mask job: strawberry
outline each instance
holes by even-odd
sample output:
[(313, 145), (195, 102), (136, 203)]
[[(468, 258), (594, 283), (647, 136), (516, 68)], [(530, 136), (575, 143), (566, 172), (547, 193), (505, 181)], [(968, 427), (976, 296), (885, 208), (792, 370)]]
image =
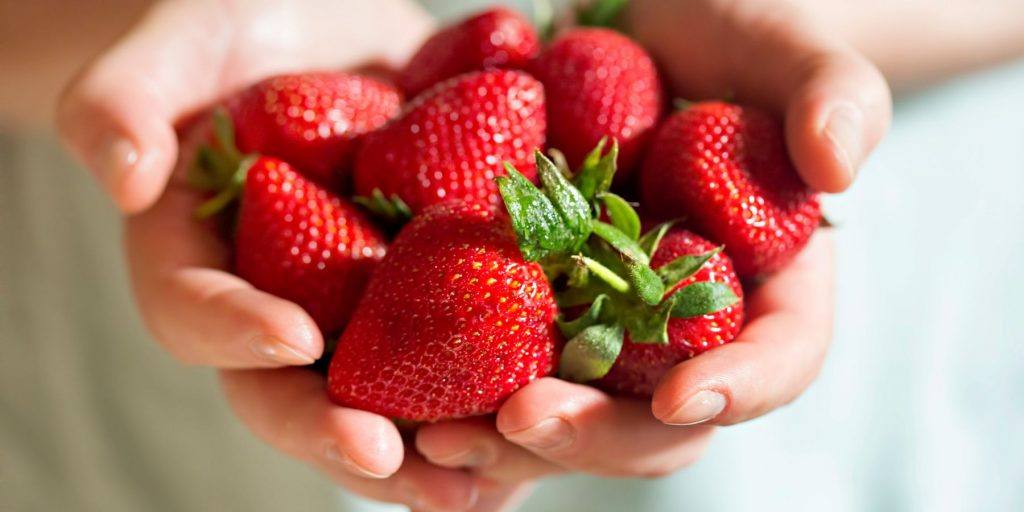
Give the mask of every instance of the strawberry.
[(343, 185), (354, 155), (358, 137), (383, 125), (400, 110), (401, 96), (394, 87), (371, 78), (342, 72), (318, 72), (271, 77), (248, 88), (228, 103), (237, 134), (238, 147), (245, 152), (256, 152), (284, 160), (295, 166), (309, 178), (336, 190)]
[(206, 190), (219, 190), (218, 194), (196, 211), (200, 217), (209, 217), (238, 199), (239, 204), (234, 227), (234, 271), (257, 288), (300, 305), (309, 313), (324, 333), (336, 333), (347, 323), (372, 270), (385, 253), (385, 238), (356, 206), (302, 176), (290, 164), (272, 157), (240, 154), (234, 146), (230, 120), (223, 113), (215, 117), (218, 149), (206, 148), (200, 152), (200, 163), (189, 178), (194, 185)]
[[(598, 382), (599, 387), (636, 396), (651, 396), (662, 375), (678, 363), (733, 340), (738, 334), (743, 322), (743, 301), (738, 301), (732, 305), (711, 314), (687, 317), (670, 318), (667, 325), (668, 345), (633, 343), (628, 336), (619, 356), (607, 375)], [(665, 235), (651, 259), (651, 267), (658, 269), (681, 257), (698, 257), (705, 254), (711, 254), (710, 258), (693, 274), (680, 282), (666, 293), (672, 293), (694, 283), (726, 283), (738, 298), (742, 299), (743, 292), (728, 256), (721, 252), (710, 242), (686, 230), (674, 228)]]
[(541, 54), (530, 69), (544, 85), (547, 98), (548, 118), (548, 143), (563, 152), (573, 168), (580, 165), (585, 155), (603, 138), (609, 137), (617, 141), (620, 147), (618, 180), (625, 181), (638, 161), (663, 112), (663, 90), (655, 64), (643, 48), (628, 38), (611, 30), (599, 28), (582, 28), (566, 32)]
[(508, 162), (520, 167), (531, 178), (536, 174), (530, 154), (532, 150), (543, 145), (546, 125), (543, 86), (524, 72), (505, 70), (492, 70), (461, 75), (441, 83), (414, 99), (401, 116), (383, 128), (367, 136), (357, 157), (355, 168), (355, 189), (360, 196), (371, 197), (376, 189), (386, 197), (399, 197), (415, 213), (433, 204), (453, 200), (468, 200), (496, 204), (500, 202), (494, 178), (505, 173), (501, 163)]
[(673, 115), (660, 129), (652, 144), (640, 175), (640, 195), (645, 209), (659, 218), (685, 218), (698, 232), (727, 247), (740, 276), (756, 276), (778, 270), (794, 257), (807, 242), (821, 220), (818, 196), (803, 183), (796, 172), (786, 150), (782, 125), (766, 112), (753, 108), (718, 102), (708, 102), (693, 105)]
[(599, 145), (570, 184), (561, 169), (539, 153), (536, 162), (543, 186), (541, 191), (513, 169), (498, 182), (525, 259), (543, 262), (546, 273), (556, 286), (557, 301), (573, 319), (560, 318), (558, 324), (567, 342), (561, 355), (559, 375), (570, 380), (595, 383), (613, 391), (649, 397), (661, 375), (674, 364), (733, 339), (742, 325), (742, 290), (728, 258), (717, 247), (685, 230), (670, 231), (671, 223), (662, 224), (641, 236), (639, 216), (626, 201), (608, 191), (615, 173), (615, 149), (603, 156)]
[(507, 218), (478, 203), (446, 203), (427, 208), (402, 229), (372, 277), (365, 294), (340, 340), (328, 372), (328, 393), (335, 402), (403, 420), (434, 421), (495, 412), (504, 399), (521, 386), (553, 371), (559, 337), (554, 323), (556, 308), (550, 287), (539, 265), (522, 260)]
[(457, 24), (441, 30), (426, 41), (400, 73), (398, 83), (407, 94), (414, 95), (437, 83), (457, 75), (473, 71), (498, 68), (524, 68), (540, 51), (540, 43), (533, 27), (520, 13), (507, 8), (495, 7), (475, 15)]

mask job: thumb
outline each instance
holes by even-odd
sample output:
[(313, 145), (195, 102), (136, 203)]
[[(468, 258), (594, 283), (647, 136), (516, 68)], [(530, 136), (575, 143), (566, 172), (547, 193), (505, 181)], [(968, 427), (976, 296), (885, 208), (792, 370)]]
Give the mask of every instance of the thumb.
[(148, 207), (160, 196), (176, 160), (178, 147), (174, 124), (178, 118), (212, 101), (216, 92), (212, 83), (201, 83), (214, 79), (220, 62), (227, 53), (229, 28), (227, 14), (221, 11), (220, 2), (165, 2), (154, 7), (139, 25), (113, 47), (85, 68), (63, 92), (57, 108), (57, 125), (64, 143), (79, 160), (89, 168), (122, 211), (133, 214)]
[(867, 60), (847, 45), (821, 30), (795, 6), (770, 2), (635, 2), (626, 12), (626, 26), (658, 59), (674, 92), (688, 98), (727, 97), (734, 95), (743, 101), (768, 107), (785, 116), (787, 143), (798, 172), (812, 188), (828, 192), (839, 192), (851, 185), (856, 170), (887, 130), (891, 117), (890, 91), (881, 73)]
[(57, 124), (65, 144), (91, 170), (124, 213), (135, 213), (150, 207), (163, 191), (178, 156), (175, 125), (238, 88), (271, 75), (305, 69), (338, 69), (376, 62), (392, 64), (402, 61), (431, 30), (432, 20), (414, 4), (403, 0), (312, 0), (304, 2), (255, 1), (251, 2), (215, 2), (200, 0), (168, 0), (157, 4), (129, 34), (77, 76), (64, 92), (58, 106)]

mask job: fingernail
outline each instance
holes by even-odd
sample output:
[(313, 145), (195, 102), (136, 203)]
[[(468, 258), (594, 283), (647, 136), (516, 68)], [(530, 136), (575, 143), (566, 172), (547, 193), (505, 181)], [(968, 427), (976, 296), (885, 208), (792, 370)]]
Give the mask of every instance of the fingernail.
[(723, 411), (726, 405), (726, 398), (720, 393), (708, 390), (702, 390), (690, 397), (684, 404), (662, 420), (665, 424), (682, 426), (699, 424), (711, 420)]
[(822, 133), (833, 146), (833, 150), (844, 166), (851, 179), (853, 178), (859, 165), (862, 152), (863, 113), (857, 108), (849, 104), (842, 104), (833, 108), (828, 117)]
[(416, 487), (406, 482), (399, 483), (398, 490), (399, 495), (404, 503), (414, 510), (426, 508), (425, 501)]
[(531, 448), (541, 450), (556, 450), (564, 448), (572, 444), (576, 435), (575, 429), (566, 421), (560, 418), (549, 418), (539, 422), (532, 426), (521, 430), (506, 433), (504, 437), (518, 444)]
[(312, 364), (316, 358), (312, 356), (286, 344), (282, 341), (272, 336), (259, 335), (250, 344), (251, 350), (258, 356), (270, 362), (288, 365), (305, 365)]
[(473, 447), (466, 450), (446, 455), (428, 457), (433, 463), (447, 467), (456, 467), (477, 468), (487, 465), (493, 458), (490, 451), (481, 447)]
[(139, 162), (139, 153), (135, 145), (125, 138), (118, 137), (112, 140), (108, 145), (98, 164), (100, 172), (102, 172), (105, 183), (114, 190), (120, 187), (120, 183), (126, 175), (133, 171)]
[(343, 467), (347, 470), (355, 474), (366, 478), (381, 479), (386, 478), (388, 475), (377, 473), (370, 470), (358, 464), (349, 457), (336, 445), (330, 444), (324, 449), (324, 457), (329, 461), (335, 464)]

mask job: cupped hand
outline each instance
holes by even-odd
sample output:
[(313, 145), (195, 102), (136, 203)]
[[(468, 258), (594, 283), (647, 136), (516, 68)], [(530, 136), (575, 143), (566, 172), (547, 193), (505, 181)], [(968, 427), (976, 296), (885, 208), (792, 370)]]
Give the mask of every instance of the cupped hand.
[[(222, 380), (232, 406), (255, 433), (286, 453), (312, 463), (358, 494), (424, 509), (493, 510), (521, 499), (528, 480), (569, 469), (616, 476), (658, 476), (694, 461), (706, 446), (715, 424), (730, 424), (760, 415), (797, 397), (818, 371), (830, 338), (832, 273), (829, 234), (821, 231), (795, 263), (748, 294), (749, 321), (739, 340), (675, 367), (663, 380), (651, 403), (612, 397), (594, 389), (547, 377), (513, 395), (494, 420), (472, 419), (422, 427), (416, 436), (417, 453), (405, 449), (400, 432), (383, 417), (330, 404), (322, 392), (322, 378), (308, 371), (278, 367), (307, 363), (322, 354), (323, 340), (311, 319), (298, 306), (258, 291), (226, 271), (228, 250), (214, 231), (191, 220), (190, 212), (202, 199), (184, 185), (181, 171), (191, 158), (190, 143), (203, 133), (188, 121), (229, 92), (270, 74), (301, 69), (354, 66), (369, 61), (397, 62), (422, 39), (430, 24), (402, 2), (232, 3), (180, 0), (159, 4), (140, 26), (82, 73), (64, 95), (58, 118), (66, 143), (90, 167), (121, 209), (130, 214), (125, 235), (135, 291), (148, 326), (163, 345), (185, 362), (223, 367)], [(810, 22), (776, 2), (719, 1), (667, 2), (636, 0), (626, 14), (627, 27), (657, 56), (676, 93), (689, 99), (727, 96), (768, 106), (785, 115), (790, 150), (803, 178), (815, 188), (835, 192), (849, 186), (856, 168), (885, 131), (891, 114), (888, 90), (878, 71), (844, 44), (814, 31)]]
[(82, 160), (126, 215), (125, 243), (136, 300), (149, 331), (171, 354), (185, 363), (219, 367), (229, 402), (249, 428), (282, 452), (311, 463), (352, 491), (371, 498), (432, 510), (464, 510), (478, 502), (485, 507), (514, 498), (519, 486), (478, 486), (471, 475), (430, 465), (414, 453), (408, 455), (400, 432), (390, 420), (377, 415), (330, 404), (321, 377), (305, 369), (285, 367), (308, 364), (323, 354), (323, 339), (313, 320), (299, 306), (260, 291), (228, 272), (229, 250), (213, 226), (195, 221), (192, 213), (204, 198), (187, 184), (184, 177), (199, 142), (207, 139), (208, 127), (201, 120), (211, 106), (234, 91), (267, 76), (290, 71), (401, 63), (428, 33), (433, 22), (411, 3), (403, 0), (281, 2), (266, 0), (227, 2), (208, 0), (170, 0), (157, 4), (139, 25), (77, 76), (64, 93), (58, 111), (58, 126), (67, 146)]
[[(750, 290), (746, 299), (747, 323), (737, 340), (678, 365), (664, 376), (650, 402), (612, 397), (595, 389), (550, 378), (542, 379), (515, 393), (497, 414), (497, 431), (484, 420), (463, 420), (420, 428), (416, 448), (430, 461), (444, 467), (469, 468), (482, 477), (504, 482), (516, 482), (568, 470), (608, 476), (648, 476), (665, 474), (695, 461), (707, 444), (714, 425), (729, 425), (760, 416), (797, 398), (819, 372), (832, 336), (833, 298), (833, 251), (830, 230), (821, 229), (791, 265)], [(691, 1), (634, 0), (623, 14), (623, 26), (657, 57), (675, 95), (692, 100), (726, 97), (772, 109), (785, 119), (787, 143), (799, 173), (811, 187), (835, 193), (850, 186), (860, 165), (887, 130), (892, 113), (889, 88), (876, 68), (847, 44), (822, 32), (792, 3), (776, 1), (695, 0)]]

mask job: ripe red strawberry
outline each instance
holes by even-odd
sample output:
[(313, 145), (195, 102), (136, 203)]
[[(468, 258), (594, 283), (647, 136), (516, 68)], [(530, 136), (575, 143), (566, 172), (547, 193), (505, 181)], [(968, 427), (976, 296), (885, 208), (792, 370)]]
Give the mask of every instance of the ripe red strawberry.
[[(744, 307), (741, 300), (732, 305), (713, 313), (686, 318), (670, 318), (667, 325), (668, 345), (634, 343), (628, 335), (617, 360), (607, 375), (598, 381), (598, 385), (606, 389), (637, 396), (651, 396), (657, 384), (665, 373), (678, 363), (733, 340), (738, 334), (743, 322)], [(716, 250), (713, 244), (690, 232), (682, 229), (673, 229), (664, 236), (651, 260), (651, 266), (656, 269), (660, 268), (682, 256), (696, 256)], [(736, 296), (742, 299), (743, 291), (728, 256), (718, 251), (694, 274), (667, 291), (667, 296), (688, 285), (699, 282), (714, 282), (728, 284)]]
[(339, 404), (375, 412), (391, 418), (418, 421), (434, 421), (495, 412), (505, 398), (531, 380), (549, 374), (554, 367), (559, 338), (554, 323), (556, 312), (552, 291), (539, 265), (523, 261), (507, 218), (479, 204), (453, 203), (431, 206), (405, 226), (374, 273), (361, 303), (341, 338), (329, 369), (328, 390), (331, 398)]
[(348, 322), (371, 272), (385, 253), (385, 238), (354, 205), (299, 175), (291, 166), (275, 158), (261, 157), (249, 169), (242, 194), (235, 234), (235, 272), (257, 288), (299, 304), (308, 312), (326, 334), (337, 332)]
[(340, 72), (319, 72), (279, 76), (267, 79), (254, 85), (228, 103), (236, 130), (238, 147), (245, 153), (258, 153), (279, 158), (292, 164), (308, 177), (336, 190), (344, 183), (355, 152), (357, 137), (383, 125), (400, 110), (401, 96), (394, 87), (371, 78)]
[(663, 124), (651, 145), (640, 176), (641, 199), (644, 209), (660, 218), (683, 218), (699, 232), (714, 241), (725, 245), (740, 276), (755, 276), (777, 270), (790, 261), (806, 243), (820, 222), (821, 214), (817, 195), (801, 181), (788, 156), (781, 124), (764, 111), (720, 102), (697, 103), (675, 114)]
[(542, 53), (530, 69), (544, 85), (547, 98), (549, 145), (562, 151), (573, 168), (581, 164), (585, 156), (603, 137), (614, 138), (620, 146), (618, 181), (626, 180), (639, 159), (664, 110), (662, 85), (654, 62), (643, 48), (625, 36), (607, 29), (587, 28), (568, 31)]
[(511, 162), (532, 178), (535, 174), (531, 151), (543, 145), (546, 125), (543, 86), (524, 72), (505, 70), (492, 70), (461, 75), (439, 84), (413, 100), (399, 118), (366, 137), (357, 158), (355, 169), (355, 189), (360, 196), (370, 197), (377, 188), (388, 197), (397, 194), (415, 213), (432, 204), (454, 200), (483, 201), (494, 205), (500, 201), (493, 178), (504, 174), (503, 162)]
[(194, 187), (216, 194), (196, 211), (197, 217), (204, 218), (220, 212), (236, 201), (241, 201), (233, 222), (235, 272), (258, 288), (299, 304), (309, 313), (323, 331), (329, 334), (339, 330), (345, 325), (360, 296), (370, 273), (385, 252), (385, 238), (355, 206), (300, 174), (290, 165), (278, 159), (254, 154), (244, 156), (236, 147), (232, 123), (225, 111), (219, 110), (213, 114), (213, 137), (210, 145), (200, 148), (196, 164), (187, 178)]
[(441, 30), (426, 41), (401, 72), (397, 82), (408, 95), (414, 95), (441, 81), (466, 72), (497, 68), (522, 68), (538, 54), (541, 45), (533, 26), (520, 13), (507, 8), (495, 7), (475, 15), (457, 24)]
[(716, 246), (685, 230), (670, 231), (671, 224), (664, 223), (641, 235), (641, 220), (628, 202), (608, 191), (614, 176), (614, 151), (602, 157), (599, 148), (570, 182), (557, 165), (538, 153), (537, 166), (543, 186), (540, 190), (513, 169), (498, 182), (524, 258), (544, 264), (547, 275), (557, 283), (558, 302), (573, 319), (559, 318), (558, 325), (567, 342), (560, 356), (560, 377), (579, 382), (593, 382), (608, 389), (635, 395), (650, 395), (663, 373), (676, 363), (732, 340), (742, 326), (742, 290), (728, 258)]

